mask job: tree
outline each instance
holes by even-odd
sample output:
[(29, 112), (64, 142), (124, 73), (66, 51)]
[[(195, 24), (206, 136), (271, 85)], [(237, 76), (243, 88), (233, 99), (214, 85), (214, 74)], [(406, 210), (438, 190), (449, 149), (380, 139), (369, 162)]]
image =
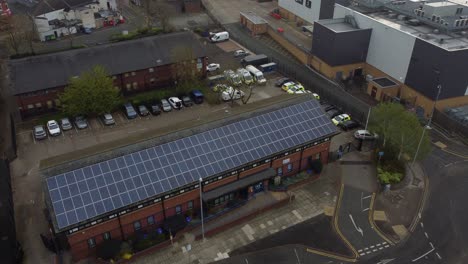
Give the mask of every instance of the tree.
[(37, 33), (36, 26), (32, 17), (28, 15), (16, 15), (12, 16), (0, 16), (0, 26), (7, 35), (7, 40), (6, 42), (9, 49), (15, 54), (12, 55), (19, 55), (22, 51), (23, 46), (28, 49), (31, 54), (35, 54), (33, 44), (37, 37)]
[[(373, 108), (370, 120), (369, 127), (370, 129), (378, 134), (381, 140), (382, 147), (395, 154), (397, 159), (400, 160), (405, 154), (412, 158), (416, 153), (420, 139), (424, 129), (420, 124), (415, 114), (410, 112), (406, 111), (402, 105), (394, 103), (380, 103), (377, 107)], [(426, 156), (430, 151), (430, 140), (426, 133), (421, 142), (419, 153), (417, 159), (420, 159)]]
[(178, 94), (183, 94), (201, 85), (201, 69), (198, 69), (198, 64), (197, 59), (194, 54), (191, 46), (187, 46), (187, 43), (183, 43), (182, 45), (174, 47), (171, 51), (174, 63), (172, 67), (173, 67), (173, 75), (175, 87)]
[(149, 29), (153, 28), (154, 18), (158, 19), (163, 30), (165, 32), (169, 31), (170, 26), (169, 21), (170, 17), (175, 13), (173, 7), (163, 0), (142, 0), (142, 6), (144, 10), (145, 16), (145, 27)]
[(243, 104), (247, 104), (253, 94), (253, 91), (255, 84), (250, 84), (248, 85), (244, 85), (242, 90), (244, 91), (244, 97), (241, 98), (241, 100)]
[(61, 103), (61, 110), (68, 115), (74, 116), (82, 114), (89, 115), (97, 114), (98, 115), (112, 111), (121, 101), (121, 97), (119, 89), (115, 88), (112, 80), (108, 75), (107, 71), (101, 66), (96, 66), (89, 71), (83, 73), (78, 77), (72, 78), (68, 87), (66, 87), (64, 92), (59, 95), (59, 99)]

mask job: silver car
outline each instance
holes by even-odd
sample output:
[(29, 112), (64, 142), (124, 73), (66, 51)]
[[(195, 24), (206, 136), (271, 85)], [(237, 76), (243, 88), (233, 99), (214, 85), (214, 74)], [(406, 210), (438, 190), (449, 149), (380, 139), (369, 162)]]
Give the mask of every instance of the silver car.
[(84, 129), (88, 127), (87, 119), (83, 116), (77, 116), (75, 119), (75, 123), (76, 127), (80, 129)]
[(163, 99), (161, 101), (162, 108), (164, 112), (168, 112), (172, 110), (172, 108), (168, 101), (169, 100)]
[(106, 114), (101, 115), (101, 119), (104, 124), (107, 125), (113, 125), (115, 124), (115, 120), (113, 118), (111, 114), (108, 113)]
[(72, 129), (73, 127), (69, 119), (70, 118), (63, 118), (60, 120), (60, 124), (62, 128), (63, 131), (64, 129), (64, 131)]
[(35, 139), (37, 140), (41, 140), (47, 138), (47, 134), (45, 129), (43, 125), (38, 125), (33, 128), (33, 134)]

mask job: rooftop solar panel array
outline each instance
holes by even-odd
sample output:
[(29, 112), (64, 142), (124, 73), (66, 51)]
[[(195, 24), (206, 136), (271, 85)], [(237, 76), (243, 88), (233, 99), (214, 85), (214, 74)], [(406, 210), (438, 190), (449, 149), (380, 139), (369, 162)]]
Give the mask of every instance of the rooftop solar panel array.
[(200, 177), (205, 178), (265, 157), (295, 146), (311, 141), (335, 132), (335, 128), (321, 110), (316, 99), (305, 102), (253, 117), (160, 145), (50, 177), (46, 181), (58, 228), (62, 229), (123, 207), (198, 181)]

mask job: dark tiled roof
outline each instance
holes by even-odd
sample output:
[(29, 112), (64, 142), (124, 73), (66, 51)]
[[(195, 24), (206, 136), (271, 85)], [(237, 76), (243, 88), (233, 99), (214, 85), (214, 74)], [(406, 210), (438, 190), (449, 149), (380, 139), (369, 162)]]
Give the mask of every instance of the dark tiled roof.
[(24, 58), (10, 61), (10, 68), (13, 93), (15, 95), (67, 85), (72, 77), (80, 75), (83, 71), (87, 71), (96, 65), (103, 65), (111, 75), (112, 75), (164, 65), (170, 64), (174, 62), (174, 48), (183, 47), (191, 48), (193, 58), (205, 57), (206, 53), (205, 49), (192, 32), (178, 32), (157, 36), (144, 38), (88, 48), (67, 51)]

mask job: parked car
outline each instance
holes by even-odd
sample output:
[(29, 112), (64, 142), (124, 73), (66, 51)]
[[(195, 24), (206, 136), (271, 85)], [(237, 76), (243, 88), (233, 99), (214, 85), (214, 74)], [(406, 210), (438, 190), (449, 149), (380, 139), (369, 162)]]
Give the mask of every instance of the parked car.
[(341, 110), (334, 108), (331, 109), (327, 111), (326, 110), (326, 114), (330, 117), (328, 118), (332, 119), (337, 116), (343, 113)]
[(47, 123), (47, 127), (48, 131), (51, 136), (57, 136), (61, 134), (61, 130), (58, 124), (55, 120), (49, 120)]
[(193, 102), (189, 96), (183, 96), (182, 99), (183, 104), (185, 107), (189, 107), (193, 105)]
[(164, 112), (168, 112), (172, 110), (172, 108), (168, 101), (169, 100), (163, 99), (161, 101), (162, 108)]
[(369, 140), (373, 140), (379, 137), (378, 136), (376, 133), (372, 133), (367, 130), (357, 130), (356, 132), (355, 130), (354, 137), (357, 139)]
[(241, 50), (236, 50), (234, 53), (234, 57), (241, 57), (249, 55), (249, 53), (244, 50), (240, 49)]
[(104, 114), (100, 116), (102, 121), (104, 124), (105, 125), (113, 125), (115, 124), (115, 120), (113, 118), (111, 114), (107, 113), (105, 114)]
[(69, 130), (73, 128), (73, 127), (69, 119), (69, 118), (65, 117), (67, 118), (62, 118), (60, 121), (60, 125), (63, 131)]
[(138, 108), (139, 114), (142, 116), (146, 116), (150, 114), (148, 110), (145, 105), (139, 105)]
[(151, 113), (154, 115), (159, 115), (161, 112), (161, 105), (159, 103), (155, 102), (151, 104), (147, 107), (149, 108)]
[(335, 116), (332, 120), (332, 121), (335, 125), (339, 125), (339, 124), (352, 119), (350, 117), (348, 114), (341, 114), (337, 116)]
[(359, 123), (355, 122), (357, 121), (351, 120), (347, 120), (349, 121), (345, 121), (339, 124), (338, 126), (345, 131), (359, 127)]
[(204, 99), (204, 95), (200, 92), (202, 91), (196, 90), (192, 90), (189, 95), (192, 100), (195, 104), (199, 104), (203, 103)]
[(83, 116), (79, 116), (75, 117), (75, 124), (78, 129), (84, 129), (88, 127), (87, 119)]
[(275, 82), (275, 86), (277, 87), (281, 87), (284, 84), (291, 81), (292, 80), (286, 77), (284, 77), (279, 79)]
[(290, 87), (287, 91), (288, 94), (304, 94), (305, 92), (304, 90), (297, 86), (294, 86)]
[(316, 100), (317, 99), (319, 102), (320, 100), (320, 96), (316, 93), (312, 93), (312, 94)]
[(287, 92), (291, 87), (295, 86), (295, 83), (293, 82), (287, 82), (282, 85), (282, 90)]
[(220, 64), (214, 63), (210, 63), (212, 64), (208, 64), (206, 68), (206, 69), (208, 72), (212, 72), (220, 69)]
[(168, 100), (170, 105), (175, 109), (179, 110), (183, 107), (182, 102), (178, 97), (170, 97)]
[(137, 114), (132, 104), (128, 102), (129, 103), (125, 103), (124, 106), (125, 112), (128, 119), (133, 119), (137, 117)]
[(33, 128), (33, 135), (36, 140), (41, 140), (47, 138), (47, 134), (45, 130), (43, 125), (38, 125)]

